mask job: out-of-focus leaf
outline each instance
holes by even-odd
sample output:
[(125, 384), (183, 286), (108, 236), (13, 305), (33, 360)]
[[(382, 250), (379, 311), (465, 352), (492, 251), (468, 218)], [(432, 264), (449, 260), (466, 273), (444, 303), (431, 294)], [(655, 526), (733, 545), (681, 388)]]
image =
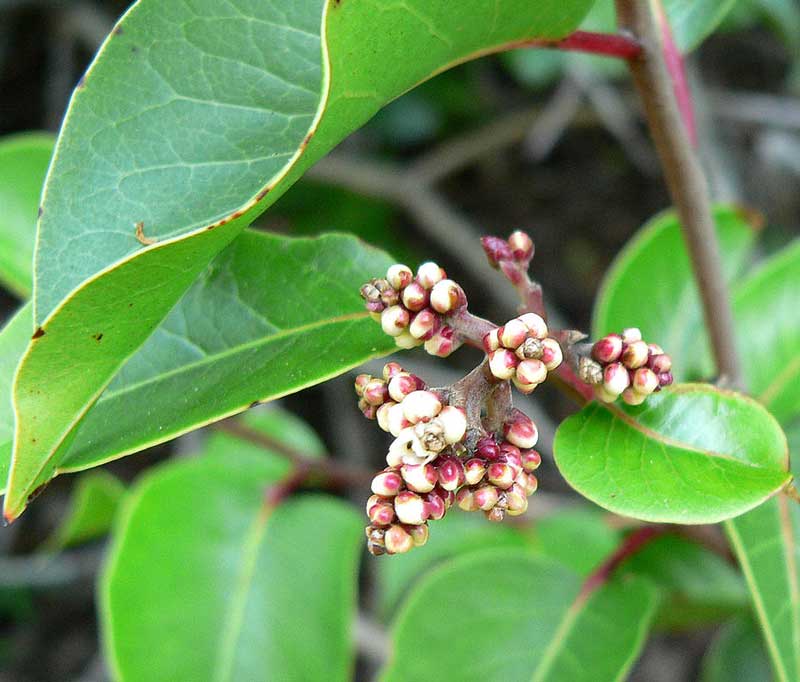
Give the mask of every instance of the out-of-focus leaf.
[(53, 151), (54, 136), (44, 133), (26, 133), (0, 139), (0, 283), (24, 299), (30, 296), (33, 277), (33, 258), (35, 227), (42, 186)]
[(750, 617), (740, 617), (724, 625), (716, 635), (704, 658), (699, 682), (765, 682), (771, 679), (769, 664), (758, 629)]
[(790, 480), (786, 439), (775, 419), (756, 402), (744, 396), (701, 384), (686, 384), (666, 389), (649, 397), (644, 405), (633, 407), (593, 402), (560, 424), (554, 443), (556, 464), (570, 485), (587, 498), (612, 512), (648, 521), (680, 523), (713, 523), (745, 512), (762, 503)]
[(657, 606), (658, 593), (647, 581), (628, 576), (605, 584), (588, 593), (582, 592), (580, 576), (558, 563), (517, 550), (503, 550), (463, 556), (434, 571), (417, 586), (398, 617), (393, 632), (393, 655), (381, 679), (390, 682), (410, 682), (435, 679), (456, 679), (462, 682), (493, 680), (532, 680), (536, 682), (608, 682), (624, 679), (639, 654)]

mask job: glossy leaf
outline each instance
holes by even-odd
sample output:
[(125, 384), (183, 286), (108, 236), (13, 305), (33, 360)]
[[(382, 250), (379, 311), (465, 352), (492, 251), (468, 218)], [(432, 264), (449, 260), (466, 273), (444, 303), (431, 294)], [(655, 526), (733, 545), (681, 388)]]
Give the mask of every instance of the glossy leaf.
[(376, 568), (381, 614), (386, 620), (396, 607), (429, 571), (446, 560), (491, 548), (523, 548), (529, 545), (529, 540), (520, 532), (505, 525), (491, 524), (482, 518), (455, 510), (431, 526), (429, 539), (423, 550), (394, 556), (389, 560), (377, 562)]
[(27, 133), (0, 139), (0, 283), (22, 298), (30, 297), (33, 275), (33, 259), (35, 227), (42, 185), (52, 156), (54, 141), (53, 136), (43, 133)]
[[(358, 291), (361, 284), (376, 273), (384, 272), (393, 259), (350, 236), (330, 235), (314, 239), (290, 239), (248, 230), (215, 259), (149, 340), (123, 368), (85, 418), (62, 462), (55, 458), (19, 462), (15, 475), (42, 482), (54, 472), (83, 470), (170, 439), (188, 431), (246, 409), (254, 402), (271, 400), (325, 380), (375, 357), (394, 351), (394, 344), (366, 314)], [(103, 326), (85, 331), (99, 354), (105, 345), (120, 343), (119, 333)]]
[(53, 551), (83, 543), (105, 535), (110, 529), (117, 509), (125, 494), (125, 487), (119, 479), (105, 471), (99, 470), (82, 475), (77, 481), (73, 490), (71, 503), (66, 515), (55, 532), (46, 542), (44, 548), (49, 551)]
[(554, 443), (556, 463), (563, 476), (579, 493), (608, 510), (647, 521), (681, 523), (713, 523), (742, 513), (762, 503), (790, 480), (786, 439), (778, 424), (764, 408), (745, 396), (698, 384), (688, 384), (671, 388), (652, 395), (645, 404), (634, 408), (592, 402), (560, 425)]
[(751, 394), (766, 406), (780, 422), (800, 416), (800, 316), (798, 310), (800, 283), (800, 239), (769, 260), (735, 290), (734, 310), (743, 366)]
[[(15, 459), (3, 513), (12, 520), (23, 511), (28, 494), (50, 477), (85, 413), (123, 364), (144, 342), (217, 253), (312, 164), (388, 102), (438, 72), (519, 39), (561, 37), (577, 26), (592, 0), (511, 0), (459, 2), (420, 0), (389, 5), (335, 0), (299, 0), (172, 3), (138, 0), (115, 28), (73, 97), (47, 182), (36, 257), (35, 321), (44, 332), (26, 353), (15, 395), (20, 416)], [(115, 340), (98, 348), (91, 335), (99, 329)]]
[(759, 631), (750, 618), (741, 617), (723, 626), (716, 635), (704, 658), (699, 682), (764, 682), (771, 679), (769, 665), (761, 640)]
[(0, 331), (0, 486), (5, 481), (9, 469), (15, 420), (12, 399), (12, 385), (15, 372), (20, 359), (30, 339), (33, 327), (32, 312), (30, 304), (22, 307), (6, 324)]
[(393, 631), (394, 649), (382, 679), (389, 682), (456, 678), (460, 682), (495, 680), (532, 680), (536, 682), (605, 682), (623, 680), (640, 652), (657, 605), (657, 592), (648, 582), (630, 577), (616, 579), (587, 594), (581, 594), (581, 578), (561, 564), (517, 550), (484, 552), (459, 558), (433, 572), (417, 586), (399, 615)]
[[(655, 217), (640, 230), (618, 255), (605, 277), (595, 304), (592, 328), (595, 339), (633, 325), (641, 328), (644, 338), (663, 347), (673, 357), (673, 373), (678, 381), (713, 374), (713, 366), (709, 361), (708, 344), (705, 334), (698, 338), (698, 328), (702, 329), (703, 318), (697, 289), (678, 220), (672, 211)], [(755, 219), (738, 208), (720, 206), (714, 212), (723, 258), (723, 267), (727, 280), (732, 281), (742, 268), (756, 236)]]
[(265, 488), (286, 474), (287, 464), (262, 452), (257, 454), (229, 451), (223, 456), (210, 456), (161, 467), (148, 476), (132, 492), (119, 523), (114, 544), (101, 581), (102, 625), (107, 654), (116, 677), (130, 681), (295, 679), (329, 681), (350, 679), (354, 659), (349, 630), (354, 616), (357, 563), (362, 543), (362, 522), (357, 513), (335, 499), (310, 494), (272, 506), (264, 500)]

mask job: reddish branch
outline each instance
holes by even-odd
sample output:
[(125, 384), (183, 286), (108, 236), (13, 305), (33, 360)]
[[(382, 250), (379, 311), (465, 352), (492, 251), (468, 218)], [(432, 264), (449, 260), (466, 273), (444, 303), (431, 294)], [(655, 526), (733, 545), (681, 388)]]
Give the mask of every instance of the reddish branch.
[(582, 31), (576, 31), (562, 40), (546, 45), (546, 47), (564, 50), (581, 52), (624, 59), (628, 60), (637, 57), (641, 51), (641, 46), (638, 41), (627, 35), (598, 33)]

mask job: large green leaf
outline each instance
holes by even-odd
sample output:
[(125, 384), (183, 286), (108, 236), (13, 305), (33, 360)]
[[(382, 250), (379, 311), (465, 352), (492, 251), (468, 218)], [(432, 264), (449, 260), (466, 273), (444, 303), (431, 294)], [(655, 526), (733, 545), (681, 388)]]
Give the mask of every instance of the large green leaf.
[(27, 133), (4, 138), (0, 142), (0, 283), (22, 297), (30, 297), (33, 275), (33, 260), (35, 225), (42, 186), (53, 151), (54, 139), (52, 135), (41, 133)]
[(287, 464), (263, 452), (256, 454), (229, 450), (223, 454), (164, 466), (147, 476), (131, 493), (117, 527), (115, 541), (101, 580), (102, 627), (108, 658), (116, 677), (128, 681), (221, 680), (349, 680), (354, 660), (349, 630), (354, 616), (358, 557), (362, 543), (362, 522), (358, 514), (337, 500), (317, 495), (304, 496), (273, 507), (264, 499), (265, 488), (287, 473)]
[[(47, 181), (36, 258), (35, 319), (42, 332), (26, 354), (15, 393), (19, 417), (14, 463), (3, 513), (12, 520), (23, 511), (28, 494), (48, 479), (83, 416), (127, 358), (137, 350), (212, 258), (312, 164), (384, 105), (419, 82), (451, 66), (524, 38), (559, 38), (577, 26), (592, 0), (514, 0), (482, 1), (414, 0), (393, 4), (327, 0), (300, 0), (164, 3), (157, 0), (139, 0), (111, 34), (72, 100)], [(99, 329), (115, 340), (99, 347), (90, 336)]]
[[(678, 381), (702, 375), (707, 376), (714, 371), (707, 354), (708, 342), (705, 333), (698, 340), (698, 328), (702, 329), (703, 320), (697, 287), (692, 276), (692, 269), (677, 217), (672, 211), (655, 217), (642, 228), (620, 253), (606, 275), (595, 305), (592, 328), (595, 338), (632, 326), (640, 327), (646, 340), (662, 346), (673, 357), (673, 373)], [(723, 258), (723, 269), (729, 282), (741, 271), (756, 235), (753, 218), (737, 208), (720, 206), (714, 212)]]
[(786, 438), (774, 418), (761, 406), (745, 396), (716, 389), (710, 385), (688, 384), (669, 388), (651, 396), (645, 404), (637, 407), (626, 407), (593, 402), (563, 422), (556, 433), (554, 452), (558, 468), (573, 488), (597, 504), (616, 513), (654, 522), (692, 523), (713, 523), (742, 513), (758, 505), (784, 486), (790, 479)]
[(410, 682), (435, 679), (456, 679), (462, 682), (493, 680), (552, 682), (605, 682), (623, 680), (640, 652), (658, 602), (657, 591), (646, 581), (628, 576), (613, 580), (588, 593), (581, 592), (581, 578), (561, 564), (517, 550), (483, 552), (459, 558), (433, 572), (416, 588), (398, 617), (393, 633), (394, 645), (391, 659), (382, 678), (387, 681)]
[(699, 682), (764, 682), (770, 679), (769, 662), (765, 654), (758, 629), (750, 618), (742, 617), (732, 621), (722, 627), (715, 637), (704, 659)]
[(11, 398), (13, 378), (20, 359), (30, 339), (33, 327), (31, 306), (27, 304), (20, 309), (15, 315), (0, 331), (0, 481), (4, 481), (8, 475), (15, 421), (13, 405)]

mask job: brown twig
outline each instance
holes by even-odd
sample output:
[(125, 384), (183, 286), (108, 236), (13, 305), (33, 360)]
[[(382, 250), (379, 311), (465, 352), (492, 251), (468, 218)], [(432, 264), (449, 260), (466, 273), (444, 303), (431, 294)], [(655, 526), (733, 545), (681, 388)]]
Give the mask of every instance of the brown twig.
[(710, 333), (712, 347), (721, 381), (736, 387), (741, 384), (742, 377), (740, 363), (736, 352), (731, 304), (721, 266), (720, 251), (711, 210), (707, 183), (681, 117), (671, 79), (665, 64), (657, 21), (647, 0), (616, 0), (618, 21), (621, 29), (634, 35), (642, 45), (642, 54), (637, 58), (628, 61), (662, 165), (669, 191), (680, 218), (703, 304), (705, 320)]

